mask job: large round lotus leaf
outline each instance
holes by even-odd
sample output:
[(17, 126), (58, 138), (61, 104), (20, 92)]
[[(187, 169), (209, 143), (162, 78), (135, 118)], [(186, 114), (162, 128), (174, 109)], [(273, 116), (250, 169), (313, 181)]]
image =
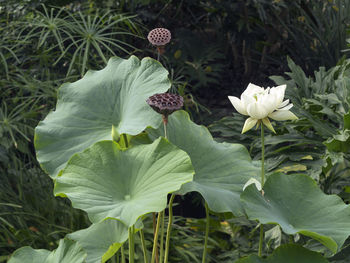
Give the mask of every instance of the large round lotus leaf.
[(92, 224), (89, 228), (77, 231), (68, 235), (68, 237), (74, 240), (80, 244), (87, 254), (86, 263), (104, 263), (111, 257), (115, 254), (122, 245), (128, 238), (128, 227), (118, 220), (112, 219), (107, 219), (99, 223)]
[(278, 248), (274, 251), (272, 255), (265, 259), (262, 259), (255, 255), (250, 256), (239, 260), (234, 263), (328, 263), (330, 262), (323, 257), (318, 253), (308, 250), (301, 246), (293, 244), (289, 245), (284, 245)]
[(264, 224), (270, 223), (279, 224), (284, 232), (288, 234), (294, 234), (299, 233), (315, 239), (327, 247), (334, 253), (342, 246), (345, 240), (350, 234), (350, 207), (344, 204), (340, 197), (333, 195), (325, 195), (319, 188), (314, 180), (305, 175), (296, 174), (292, 175), (280, 174), (274, 174), (269, 177), (264, 186), (264, 196), (253, 186), (247, 187), (241, 197), (243, 203), (249, 219), (258, 220)]
[[(239, 144), (219, 143), (214, 140), (206, 127), (197, 125), (191, 121), (188, 114), (184, 111), (178, 111), (169, 116), (169, 120), (167, 130), (168, 140), (186, 152), (190, 157), (195, 171), (195, 175), (193, 181), (182, 186), (180, 193), (184, 194), (188, 192), (195, 191), (199, 192), (207, 202), (210, 209), (215, 212), (231, 212), (236, 215), (242, 215), (243, 211), (240, 200), (240, 194), (242, 193), (244, 184), (252, 177), (259, 178), (259, 169), (252, 164), (251, 159), (246, 149), (243, 145)], [(156, 130), (151, 128), (146, 130), (150, 138), (154, 139), (164, 134), (163, 126)]]
[(75, 242), (67, 239), (60, 239), (59, 245), (57, 249), (51, 252), (46, 250), (41, 249), (37, 250), (33, 249), (30, 247), (23, 247), (15, 251), (8, 262), (9, 263), (74, 263), (85, 263), (86, 254), (84, 250)]
[(12, 255), (8, 263), (44, 263), (48, 262), (46, 261), (49, 255), (50, 255), (50, 251), (42, 249), (34, 249), (30, 247), (26, 246), (16, 250)]
[(85, 210), (93, 224), (108, 218), (119, 219), (128, 226), (132, 226), (140, 216), (150, 212), (159, 212), (166, 208), (167, 194), (178, 190), (183, 184), (192, 180), (194, 171), (189, 156), (163, 138), (159, 138), (151, 144), (137, 146), (127, 149), (121, 149), (119, 145), (112, 141), (103, 141), (97, 143), (83, 152), (72, 157), (56, 179), (54, 191), (56, 195), (68, 196), (74, 207)]
[(50, 176), (55, 177), (73, 154), (84, 150), (98, 141), (116, 139), (122, 133), (134, 135), (138, 134), (148, 126), (154, 127), (159, 124), (160, 116), (147, 105), (146, 99), (153, 94), (164, 92), (170, 87), (170, 82), (167, 77), (168, 73), (158, 62), (150, 58), (145, 58), (140, 61), (136, 56), (132, 56), (127, 60), (115, 57), (110, 59), (106, 67), (99, 71), (90, 71), (81, 79), (73, 83), (64, 84), (59, 90), (58, 99), (56, 110), (51, 112), (35, 129), (35, 146), (38, 160), (42, 167)]

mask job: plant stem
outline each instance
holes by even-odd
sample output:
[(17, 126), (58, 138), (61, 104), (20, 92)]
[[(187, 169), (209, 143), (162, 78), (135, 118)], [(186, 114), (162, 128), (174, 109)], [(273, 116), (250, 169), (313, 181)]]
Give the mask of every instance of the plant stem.
[(144, 232), (142, 228), (139, 232), (140, 233), (140, 237), (142, 246), (144, 259), (144, 263), (148, 263), (147, 251), (145, 243)]
[(164, 128), (164, 136), (167, 140), (168, 139), (167, 136), (167, 129), (168, 117), (164, 115), (162, 115), (163, 122)]
[(261, 137), (262, 151), (261, 168), (261, 184), (263, 188), (264, 182), (265, 171), (264, 166), (265, 153), (264, 136), (264, 126), (262, 122), (261, 125)]
[[(154, 212), (152, 213), (153, 219), (153, 233), (155, 237), (156, 234), (156, 226), (157, 222), (156, 217), (156, 213)], [(155, 259), (156, 263), (160, 262), (159, 261), (158, 254), (158, 246), (156, 246), (156, 252), (155, 250), (156, 257)]]
[(164, 252), (164, 224), (165, 214), (165, 210), (164, 210), (160, 213), (162, 213), (161, 218), (161, 224), (160, 228), (161, 226), (160, 242), (160, 252), (159, 261), (160, 263), (163, 262)]
[(157, 61), (160, 61), (160, 50), (158, 46), (157, 49)]
[[(129, 228), (129, 263), (134, 263), (134, 226), (133, 226)], [(122, 134), (125, 146), (127, 148), (129, 147), (128, 142), (127, 136), (126, 134)], [(123, 249), (123, 245), (121, 248), (122, 259), (122, 263), (125, 263), (125, 258)]]
[(164, 121), (164, 136), (167, 140), (167, 126)]
[(156, 230), (154, 235), (153, 248), (152, 252), (151, 263), (154, 263), (157, 252), (158, 242), (158, 238), (160, 225), (161, 217), (161, 212), (159, 212), (158, 215), (157, 219)]
[[(167, 262), (169, 242), (170, 236), (171, 227), (172, 219), (172, 203), (175, 196), (176, 195), (172, 195), (169, 202), (169, 219), (167, 231), (166, 242), (166, 246), (164, 262), (165, 263)], [(161, 232), (160, 249), (160, 253), (159, 262), (162, 263), (164, 254), (164, 223), (165, 215), (165, 211), (164, 209), (161, 213)], [(164, 127), (164, 138), (168, 139), (167, 138), (167, 126), (168, 120), (167, 116), (163, 115), (162, 114), (162, 118)], [(158, 51), (158, 61), (159, 59), (159, 49)], [(158, 226), (158, 221), (157, 224)]]
[(175, 196), (175, 194), (172, 194), (169, 202), (168, 211), (169, 216), (168, 223), (166, 239), (165, 252), (165, 254), (164, 263), (166, 263), (168, 262), (169, 248), (170, 243), (171, 229), (173, 219), (173, 215), (172, 206)]
[(207, 202), (205, 202), (206, 219), (206, 223), (205, 236), (205, 240), (203, 253), (202, 258), (202, 263), (205, 263), (206, 261), (207, 248), (209, 232), (210, 222), (209, 210)]
[(126, 149), (127, 148), (129, 147), (127, 138), (126, 134), (122, 134), (125, 145)]
[(264, 235), (263, 226), (261, 223), (260, 228), (260, 234), (259, 243), (258, 256), (261, 257), (262, 255), (262, 251), (263, 243)]
[[(264, 136), (264, 126), (262, 122), (261, 123), (261, 141), (262, 147), (261, 170), (261, 185), (263, 189), (264, 183), (264, 177), (265, 173), (264, 166), (265, 153)], [(258, 256), (261, 257), (262, 255), (263, 244), (264, 236), (263, 224), (261, 224), (260, 227), (259, 247), (258, 252)]]
[(153, 232), (155, 235), (156, 227), (156, 213), (154, 212), (152, 213), (153, 221)]
[(125, 256), (124, 251), (124, 247), (122, 244), (121, 249), (121, 257), (122, 263), (125, 263)]
[(129, 263), (134, 263), (134, 226), (131, 226), (129, 229)]

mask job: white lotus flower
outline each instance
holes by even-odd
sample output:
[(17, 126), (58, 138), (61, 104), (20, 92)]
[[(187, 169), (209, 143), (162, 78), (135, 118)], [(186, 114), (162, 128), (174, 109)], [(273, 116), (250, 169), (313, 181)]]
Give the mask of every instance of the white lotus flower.
[(282, 85), (275, 87), (265, 89), (254, 84), (250, 83), (245, 91), (241, 95), (240, 99), (236, 97), (232, 96), (227, 96), (236, 110), (243, 115), (251, 116), (245, 121), (245, 123), (241, 133), (244, 133), (252, 128), (257, 124), (259, 125), (261, 121), (266, 126), (272, 131), (275, 132), (270, 122), (269, 118), (278, 121), (288, 120), (292, 120), (299, 119), (289, 110), (294, 105), (289, 103), (289, 99), (283, 101), (286, 87), (286, 85)]

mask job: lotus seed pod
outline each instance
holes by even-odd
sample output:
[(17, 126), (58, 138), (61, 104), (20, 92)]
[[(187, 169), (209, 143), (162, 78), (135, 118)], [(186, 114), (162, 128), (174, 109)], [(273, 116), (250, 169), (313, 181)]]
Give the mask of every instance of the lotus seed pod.
[(148, 37), (147, 37), (150, 43), (155, 46), (160, 47), (158, 46), (163, 46), (170, 42), (171, 38), (171, 33), (168, 29), (162, 28), (155, 28), (149, 32)]
[(164, 93), (160, 94), (155, 94), (148, 98), (146, 102), (157, 112), (163, 115), (165, 118), (172, 113), (177, 110), (181, 109), (183, 106), (183, 102), (184, 102), (183, 98), (179, 95), (168, 93)]

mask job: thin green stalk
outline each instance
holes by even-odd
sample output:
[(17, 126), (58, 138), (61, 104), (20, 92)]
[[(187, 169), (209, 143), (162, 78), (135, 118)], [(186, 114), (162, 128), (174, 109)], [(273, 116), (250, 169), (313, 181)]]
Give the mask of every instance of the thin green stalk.
[[(263, 188), (264, 184), (264, 177), (265, 173), (264, 166), (265, 153), (264, 136), (264, 126), (262, 122), (261, 123), (261, 139), (262, 149), (261, 168), (261, 185)], [(262, 255), (263, 244), (264, 236), (263, 224), (261, 224), (260, 227), (259, 247), (258, 252), (258, 256), (261, 257)]]
[(262, 255), (262, 251), (263, 243), (264, 235), (263, 226), (261, 223), (260, 227), (260, 231), (259, 244), (258, 256), (261, 257)]
[(161, 229), (160, 242), (160, 251), (159, 262), (161, 263), (163, 262), (164, 252), (164, 224), (165, 214), (165, 210), (162, 211), (161, 220), (161, 227), (160, 225)]
[(169, 216), (168, 223), (166, 239), (165, 252), (165, 254), (164, 263), (166, 263), (168, 262), (169, 248), (170, 243), (171, 229), (173, 219), (173, 215), (172, 206), (175, 196), (175, 194), (172, 194), (169, 202), (168, 211)]
[(164, 128), (164, 136), (167, 140), (167, 129), (168, 117), (164, 115), (162, 115), (163, 122)]
[(128, 142), (128, 140), (126, 134), (122, 134), (125, 145), (126, 149), (127, 148), (129, 147)]
[(157, 50), (157, 61), (160, 61), (160, 51), (158, 47)]
[(161, 212), (159, 212), (158, 215), (157, 219), (156, 230), (154, 235), (153, 248), (152, 252), (151, 263), (154, 263), (157, 252), (158, 242), (159, 231), (161, 218)]
[[(172, 195), (169, 202), (169, 219), (167, 231), (166, 242), (166, 248), (165, 252), (164, 263), (166, 263), (168, 259), (168, 251), (170, 235), (172, 219), (172, 204), (174, 197), (174, 195)], [(165, 209), (164, 211), (163, 209), (161, 219), (162, 217), (161, 224), (161, 232), (160, 251), (160, 255), (159, 262), (161, 263), (163, 262), (164, 250), (164, 231)], [(164, 128), (164, 138), (168, 139), (167, 138), (167, 124), (168, 120), (167, 116), (163, 115), (162, 116)], [(158, 61), (159, 59), (159, 49), (158, 51)]]
[(148, 263), (147, 251), (145, 243), (144, 232), (142, 228), (139, 232), (140, 234), (140, 236), (142, 247), (144, 259), (144, 263)]
[(153, 223), (153, 233), (155, 236), (156, 228), (156, 213), (154, 212), (152, 213)]
[(202, 259), (202, 263), (204, 263), (206, 262), (207, 248), (209, 232), (210, 222), (209, 210), (207, 202), (205, 202), (206, 219), (206, 223), (205, 236), (205, 240), (203, 252)]
[(121, 249), (121, 260), (122, 262), (120, 263), (125, 263), (125, 258), (124, 247), (122, 244)]
[(129, 229), (129, 263), (134, 263), (134, 226), (131, 226)]
[[(133, 226), (129, 228), (129, 263), (134, 263), (134, 226)], [(126, 134), (122, 134), (125, 146), (127, 148), (129, 147), (128, 142), (127, 136)], [(122, 245), (121, 250), (122, 263), (125, 263), (125, 260), (124, 249)]]
[[(156, 231), (156, 226), (157, 222), (156, 217), (156, 213), (154, 212), (152, 213), (153, 219), (153, 233), (155, 237)], [(158, 252), (158, 245), (156, 248), (155, 255), (156, 253), (156, 257), (155, 259), (156, 263), (159, 263)]]
[(167, 127), (164, 121), (164, 137), (167, 138), (167, 128), (165, 127)]
[[(152, 214), (153, 220), (153, 238), (156, 234), (157, 224), (156, 213), (153, 212)], [(158, 246), (156, 246), (156, 253), (155, 251), (156, 257), (156, 263), (159, 263), (158, 252)]]
[(262, 151), (261, 168), (261, 184), (263, 187), (264, 183), (265, 170), (264, 167), (265, 152), (264, 137), (264, 126), (262, 122), (261, 123), (261, 137)]

